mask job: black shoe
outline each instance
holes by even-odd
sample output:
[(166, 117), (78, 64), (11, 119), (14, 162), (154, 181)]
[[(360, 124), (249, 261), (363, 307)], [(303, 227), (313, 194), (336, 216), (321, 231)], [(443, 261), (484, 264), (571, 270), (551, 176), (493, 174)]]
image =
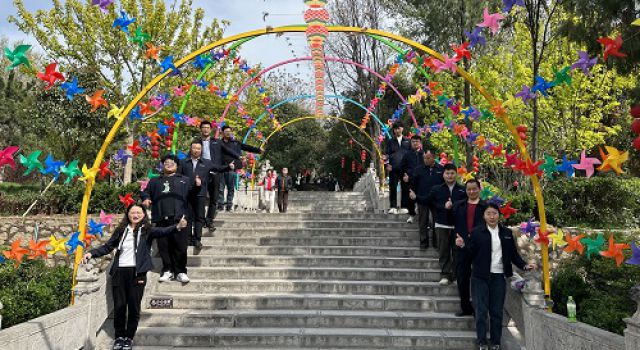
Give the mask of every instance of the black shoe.
[(122, 350), (124, 344), (125, 338), (121, 337), (119, 337), (115, 339), (112, 349), (115, 350)]
[(213, 219), (207, 218), (205, 221), (205, 227), (210, 228), (212, 228), (214, 224), (213, 223)]
[(125, 338), (123, 344), (122, 350), (132, 350), (133, 344), (133, 340), (130, 338)]
[(473, 316), (474, 314), (474, 312), (473, 311), (469, 312), (464, 311), (460, 311), (456, 313), (455, 314), (456, 317)]
[(200, 241), (195, 241), (194, 246), (197, 249), (202, 249), (203, 245)]

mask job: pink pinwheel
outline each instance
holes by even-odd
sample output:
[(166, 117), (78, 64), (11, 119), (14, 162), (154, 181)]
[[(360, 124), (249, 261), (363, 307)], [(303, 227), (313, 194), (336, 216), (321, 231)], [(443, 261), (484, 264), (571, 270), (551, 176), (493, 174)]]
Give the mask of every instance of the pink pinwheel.
[(107, 214), (102, 210), (101, 209), (100, 216), (100, 224), (108, 225), (112, 225), (113, 219), (115, 215), (113, 214)]
[(450, 58), (447, 53), (442, 57), (444, 58), (444, 62), (437, 59), (433, 59), (435, 60), (433, 62), (436, 68), (435, 73), (438, 73), (444, 70), (449, 70), (453, 73), (457, 72), (457, 67), (455, 58)]
[(480, 27), (489, 28), (494, 36), (498, 31), (500, 29), (500, 25), (499, 21), (503, 20), (504, 16), (500, 13), (496, 13), (492, 14), (489, 13), (488, 8), (485, 7), (483, 13), (483, 21), (477, 25)]
[(19, 150), (19, 146), (9, 146), (4, 149), (0, 151), (0, 168), (5, 167), (3, 166), (8, 165), (12, 168), (15, 169), (16, 166), (14, 158), (14, 154)]
[(579, 163), (577, 164), (572, 164), (571, 166), (576, 169), (579, 170), (585, 170), (586, 172), (586, 177), (589, 178), (594, 174), (594, 165), (599, 165), (602, 163), (599, 159), (591, 157), (586, 157), (586, 151), (583, 150), (581, 154), (581, 158)]

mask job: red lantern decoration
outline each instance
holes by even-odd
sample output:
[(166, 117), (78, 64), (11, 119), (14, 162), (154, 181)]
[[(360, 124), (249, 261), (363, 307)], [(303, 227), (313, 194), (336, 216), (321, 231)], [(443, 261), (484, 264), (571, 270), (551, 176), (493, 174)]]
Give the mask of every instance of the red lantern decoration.
[(346, 160), (344, 156), (341, 157), (341, 162), (340, 162), (342, 170), (343, 169), (345, 168), (345, 164)]
[(479, 158), (477, 156), (473, 156), (472, 163), (473, 171), (477, 173), (479, 172)]
[(361, 159), (362, 163), (364, 163), (366, 159), (367, 155), (365, 150), (362, 150), (361, 153)]
[(631, 127), (632, 133), (633, 131), (636, 135), (640, 135), (640, 119), (635, 119), (632, 124)]
[(356, 161), (354, 160), (352, 160), (351, 166), (351, 170), (354, 174), (356, 171)]

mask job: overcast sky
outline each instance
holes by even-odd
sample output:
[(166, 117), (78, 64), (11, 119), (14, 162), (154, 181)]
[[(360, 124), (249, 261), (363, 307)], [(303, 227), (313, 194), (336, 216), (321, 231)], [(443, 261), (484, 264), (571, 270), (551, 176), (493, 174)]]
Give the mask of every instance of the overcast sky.
[[(306, 7), (302, 0), (193, 0), (193, 8), (200, 7), (204, 9), (207, 17), (205, 23), (209, 23), (212, 18), (226, 19), (232, 22), (225, 32), (227, 36), (270, 26), (274, 27), (283, 25), (298, 24), (304, 23), (303, 14)], [(246, 58), (250, 64), (260, 63), (265, 67), (290, 58), (308, 55), (306, 40), (304, 34), (290, 34), (279, 37), (271, 35), (255, 39), (241, 48), (241, 55)], [(37, 43), (31, 38), (22, 33), (12, 24), (8, 23), (7, 17), (16, 13), (11, 0), (0, 0), (3, 10), (3, 15), (0, 15), (0, 36), (8, 37), (12, 41), (22, 40), (34, 45), (37, 50)], [(51, 8), (51, 0), (24, 0), (25, 5), (29, 11)], [(301, 64), (298, 68), (295, 64), (281, 70), (286, 70), (291, 73), (299, 73), (303, 76), (310, 76), (311, 69)], [(173, 3), (173, 0), (166, 0), (167, 3)], [(268, 14), (263, 22), (264, 13)]]

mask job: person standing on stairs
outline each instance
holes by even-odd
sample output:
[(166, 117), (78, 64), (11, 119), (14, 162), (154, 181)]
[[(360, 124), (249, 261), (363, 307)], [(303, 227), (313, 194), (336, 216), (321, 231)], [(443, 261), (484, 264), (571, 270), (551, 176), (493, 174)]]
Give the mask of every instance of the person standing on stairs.
[[(415, 177), (415, 169), (423, 163), (422, 138), (418, 135), (413, 135), (411, 138), (411, 150), (406, 152), (401, 163), (401, 170), (403, 174), (402, 180), (407, 191), (410, 191), (410, 187), (411, 179)], [(409, 197), (406, 199), (409, 218), (407, 219), (407, 223), (413, 223), (416, 212), (416, 205), (415, 198)]]
[(407, 137), (403, 136), (403, 125), (400, 121), (396, 121), (392, 126), (393, 134), (392, 138), (386, 140), (385, 155), (386, 170), (389, 177), (389, 192), (390, 206), (389, 213), (399, 213), (397, 201), (397, 187), (399, 182), (401, 187), (401, 207), (406, 209), (409, 196), (409, 188), (408, 183), (403, 182), (402, 161), (405, 153), (411, 150), (410, 141)]
[[(163, 169), (163, 176), (150, 180), (146, 188), (140, 194), (145, 207), (152, 207), (152, 221), (158, 227), (167, 227), (175, 225), (183, 216), (188, 217), (189, 213), (187, 202), (189, 194), (194, 186), (199, 187), (203, 184), (200, 178), (194, 180), (180, 174), (176, 174), (179, 161), (177, 156), (169, 154), (162, 157)], [(167, 282), (174, 278), (178, 281), (184, 283), (190, 282), (186, 270), (188, 238), (190, 234), (186, 231), (181, 231), (158, 239), (157, 244), (163, 264), (162, 274), (158, 282)]]
[(281, 213), (287, 213), (288, 199), (289, 192), (293, 187), (293, 181), (292, 177), (288, 173), (288, 168), (284, 167), (286, 168), (282, 168), (282, 174), (278, 177), (276, 181), (277, 191), (277, 199), (279, 211)]
[[(234, 156), (223, 152), (222, 156), (223, 164), (235, 163), (233, 167), (223, 173), (223, 177), (219, 188), (218, 201), (219, 209), (221, 209), (224, 204), (227, 211), (231, 211), (233, 206), (233, 201), (237, 179), (237, 172), (243, 168), (242, 161)], [(224, 125), (222, 128), (223, 135), (222, 146), (227, 148), (235, 154), (240, 156), (243, 151), (260, 154), (264, 151), (263, 150), (240, 142), (234, 138), (232, 128), (228, 125)], [(226, 202), (224, 199), (224, 190), (226, 186), (227, 191)]]
[[(454, 227), (454, 231), (455, 235), (466, 239), (471, 233), (474, 227), (485, 225), (483, 214), (488, 203), (480, 199), (480, 193), (481, 187), (480, 182), (474, 178), (466, 181), (465, 188), (468, 199), (456, 202), (453, 207)], [(455, 315), (459, 317), (470, 315), (474, 313), (471, 301), (470, 294), (471, 261), (466, 250), (456, 246), (454, 247), (455, 275), (461, 303), (461, 310)]]
[[(234, 152), (224, 145), (220, 139), (211, 136), (212, 130), (212, 124), (208, 121), (202, 121), (200, 125), (201, 136), (195, 140), (202, 142), (202, 158), (211, 161), (214, 168), (211, 172), (207, 185), (207, 190), (209, 198), (205, 222), (210, 231), (216, 231), (213, 222), (215, 218), (217, 211), (218, 194), (223, 173), (228, 170), (234, 170), (235, 165), (233, 161), (228, 163), (223, 163), (223, 153), (235, 161), (240, 159), (240, 153)], [(226, 169), (224, 170), (215, 170), (216, 167)]]
[[(471, 281), (472, 295), (475, 312), (475, 320), (477, 336), (477, 342), (481, 350), (499, 350), (501, 346), (503, 312), (506, 293), (506, 278), (513, 276), (512, 263), (521, 269), (528, 270), (537, 268), (536, 264), (532, 263), (527, 264), (522, 258), (517, 250), (513, 233), (509, 228), (499, 224), (500, 214), (500, 207), (494, 203), (488, 203), (483, 214), (486, 225), (477, 226), (467, 238), (457, 234), (455, 243), (457, 246), (466, 250), (473, 266)], [(487, 331), (487, 315), (490, 319), (490, 335), (491, 347), (490, 349), (486, 337)]]
[(146, 283), (146, 273), (153, 269), (150, 251), (153, 239), (173, 234), (187, 226), (187, 222), (183, 215), (177, 224), (165, 227), (152, 227), (141, 204), (132, 204), (126, 210), (124, 217), (105, 244), (89, 251), (83, 257), (82, 263), (87, 264), (91, 258), (95, 259), (110, 253), (115, 249), (116, 253), (109, 271), (111, 278), (114, 315), (115, 340), (113, 350), (128, 350), (132, 349), (134, 337), (136, 333), (140, 317), (141, 303)]
[(265, 198), (265, 202), (266, 212), (270, 213), (274, 212), (275, 208), (275, 196), (277, 184), (276, 183), (277, 178), (273, 173), (273, 169), (268, 169), (266, 175), (262, 181), (261, 185), (264, 191)]
[(417, 202), (418, 210), (418, 218), (420, 238), (420, 249), (427, 249), (429, 246), (429, 232), (431, 232), (431, 241), (434, 248), (437, 248), (435, 230), (433, 221), (430, 217), (434, 211), (433, 205), (427, 199), (432, 188), (445, 182), (443, 176), (444, 170), (440, 165), (435, 162), (434, 154), (431, 149), (426, 149), (423, 153), (423, 165), (416, 168), (414, 172), (414, 176), (410, 179), (410, 197)]
[(456, 237), (453, 233), (454, 226), (453, 215), (453, 203), (459, 201), (468, 199), (465, 190), (456, 180), (457, 174), (457, 167), (453, 164), (449, 163), (444, 166), (444, 171), (443, 175), (444, 183), (432, 188), (429, 194), (427, 201), (432, 203), (435, 208), (434, 225), (438, 243), (439, 261), (441, 269), (441, 276), (440, 285), (448, 285), (453, 279), (453, 273), (455, 270), (455, 264), (453, 252), (454, 242)]

